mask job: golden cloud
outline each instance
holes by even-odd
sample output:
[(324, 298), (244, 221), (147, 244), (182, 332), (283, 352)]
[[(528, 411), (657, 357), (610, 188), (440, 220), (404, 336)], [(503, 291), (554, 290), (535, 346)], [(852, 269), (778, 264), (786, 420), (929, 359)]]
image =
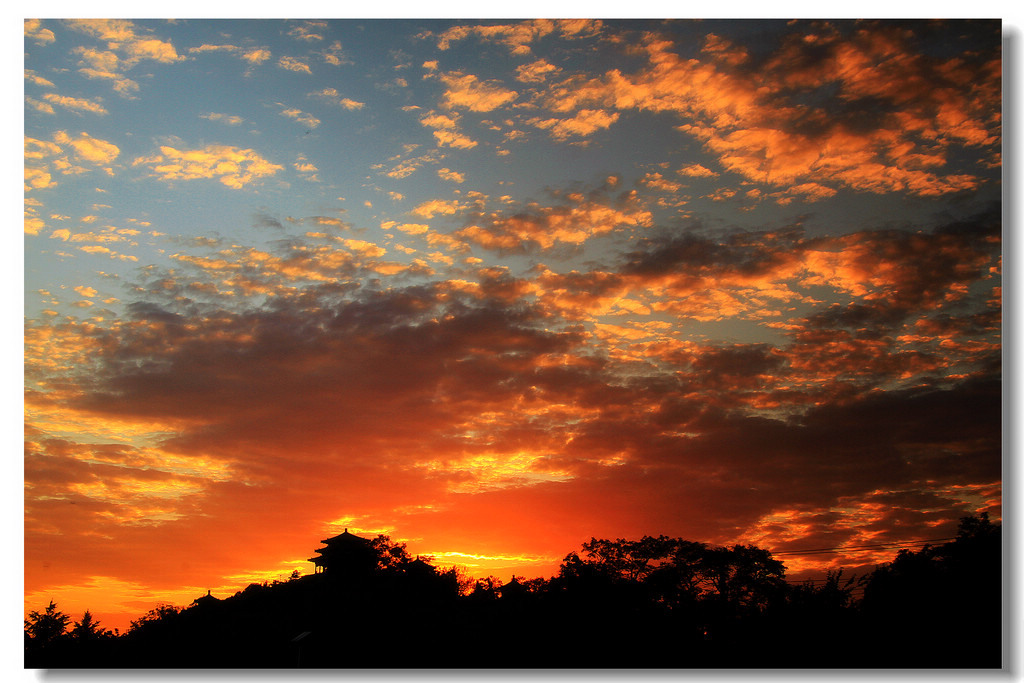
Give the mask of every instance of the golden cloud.
[(458, 127), (458, 114), (450, 116), (432, 112), (420, 119), (421, 124), (427, 127), (439, 129), (454, 129)]
[(278, 61), (278, 66), (286, 70), (303, 73), (312, 74), (310, 67), (305, 63), (299, 60), (289, 56), (282, 56)]
[(466, 39), (473, 36), (482, 40), (498, 42), (507, 46), (513, 54), (522, 55), (531, 53), (529, 43), (557, 31), (564, 38), (581, 37), (597, 33), (602, 27), (601, 20), (581, 19), (556, 20), (544, 19), (536, 19), (513, 24), (482, 26), (458, 26), (448, 29), (438, 36), (438, 49), (448, 50), (452, 42)]
[(138, 36), (135, 30), (135, 26), (131, 21), (111, 19), (75, 19), (65, 21), (71, 28), (94, 36), (107, 42), (109, 50), (123, 50), (126, 56), (124, 67), (129, 68), (144, 59), (157, 61), (163, 63), (172, 63), (183, 60), (171, 43), (154, 38)]
[(43, 95), (43, 99), (49, 102), (71, 110), (82, 111), (103, 115), (109, 112), (99, 103), (84, 99), (57, 95), (53, 93), (47, 93)]
[(243, 53), (242, 58), (252, 64), (260, 64), (270, 59), (272, 55), (270, 51), (264, 48), (254, 48)]
[(233, 126), (243, 123), (245, 119), (240, 116), (212, 112), (207, 114), (201, 114), (200, 117), (211, 121), (217, 121), (222, 122), (228, 125)]
[(649, 226), (653, 218), (649, 210), (632, 205), (633, 195), (624, 207), (614, 207), (573, 194), (568, 197), (573, 203), (567, 206), (541, 206), (534, 203), (529, 206), (529, 211), (506, 216), (498, 214), (493, 215), (486, 227), (475, 225), (459, 230), (456, 235), (487, 248), (508, 249), (522, 248), (528, 244), (534, 244), (543, 249), (550, 249), (559, 243), (578, 245), (593, 237), (608, 233), (621, 226)]
[(548, 77), (559, 73), (562, 69), (542, 59), (534, 62), (517, 67), (516, 72), (516, 79), (523, 82), (544, 82)]
[(259, 178), (272, 175), (283, 168), (266, 160), (253, 150), (221, 145), (210, 145), (202, 149), (181, 150), (168, 146), (160, 146), (160, 154), (134, 159), (133, 166), (145, 165), (150, 167), (154, 176), (166, 181), (205, 179), (216, 179), (228, 187), (239, 189)]
[(620, 117), (617, 112), (608, 112), (603, 110), (589, 109), (581, 109), (573, 117), (561, 119), (555, 118), (544, 119), (536, 118), (527, 121), (532, 125), (549, 131), (554, 139), (563, 140), (571, 136), (586, 137), (600, 130), (610, 127)]
[(304, 126), (311, 128), (315, 128), (320, 125), (321, 120), (310, 114), (294, 108), (287, 108), (282, 111), (281, 115), (295, 120)]
[(26, 191), (33, 189), (43, 189), (57, 185), (53, 180), (51, 174), (43, 169), (26, 167), (24, 170), (24, 186)]
[(62, 131), (54, 135), (55, 142), (61, 145), (70, 146), (74, 151), (78, 159), (95, 164), (108, 164), (119, 156), (121, 150), (115, 145), (107, 141), (92, 137), (82, 132), (78, 138), (72, 138), (66, 133)]
[[(926, 196), (977, 188), (979, 179), (967, 173), (940, 173), (941, 148), (955, 142), (985, 147), (997, 144), (999, 118), (998, 59), (972, 66), (961, 60), (935, 64), (914, 53), (904, 37), (866, 28), (844, 43), (835, 38), (820, 41), (816, 49), (831, 49), (831, 59), (812, 61), (810, 69), (791, 68), (804, 44), (794, 40), (756, 73), (734, 69), (743, 56), (711, 36), (705, 49), (714, 59), (709, 64), (678, 56), (671, 41), (649, 37), (643, 46), (650, 66), (630, 75), (613, 69), (600, 78), (585, 80), (575, 77), (547, 89), (545, 104), (553, 112), (577, 112), (571, 119), (536, 119), (531, 123), (550, 129), (555, 136), (584, 135), (611, 124), (608, 108), (673, 112), (686, 121), (678, 129), (704, 142), (723, 167), (750, 180), (771, 185), (812, 184), (820, 188), (832, 181), (860, 191), (881, 192), (901, 191)], [(827, 112), (824, 105), (809, 109), (787, 101), (787, 91), (795, 86), (814, 89), (829, 84), (839, 88), (838, 115)], [(884, 115), (870, 126), (858, 124), (857, 100), (867, 97), (883, 98), (898, 106), (898, 113)], [(708, 175), (692, 165), (682, 171), (684, 175)]]
[(647, 173), (640, 179), (639, 183), (652, 189), (667, 192), (678, 192), (682, 187), (681, 183), (668, 180), (660, 173)]
[(465, 181), (465, 174), (457, 172), (447, 168), (442, 168), (437, 171), (438, 176), (442, 179), (461, 184)]
[(717, 177), (719, 174), (699, 164), (694, 163), (681, 168), (676, 172), (680, 175), (686, 177)]
[(31, 159), (41, 159), (49, 156), (53, 156), (62, 153), (62, 148), (54, 143), (33, 138), (25, 137), (24, 142), (24, 157), (26, 160)]
[(477, 146), (477, 142), (466, 136), (449, 130), (437, 130), (432, 133), (439, 147), (447, 146), (458, 149), (470, 149)]
[(458, 72), (452, 72), (441, 76), (441, 80), (446, 84), (447, 88), (443, 96), (443, 105), (447, 108), (461, 107), (477, 112), (488, 112), (510, 103), (519, 96), (516, 92), (502, 87), (494, 82), (481, 82), (475, 75)]
[(52, 30), (41, 27), (43, 22), (39, 19), (24, 19), (24, 35), (28, 38), (33, 39), (36, 43), (41, 44), (51, 43), (55, 41), (55, 36)]
[(465, 208), (456, 200), (447, 200), (433, 199), (418, 205), (410, 212), (423, 218), (429, 219), (439, 214), (446, 215), (452, 215)]

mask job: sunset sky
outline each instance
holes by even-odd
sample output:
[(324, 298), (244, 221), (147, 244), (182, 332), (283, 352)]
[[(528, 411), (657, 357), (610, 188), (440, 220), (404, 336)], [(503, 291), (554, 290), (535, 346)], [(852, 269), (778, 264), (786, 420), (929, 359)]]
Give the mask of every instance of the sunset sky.
[(1001, 520), (1001, 22), (834, 21), (46, 20), (24, 22), (24, 608), (41, 610), (51, 598), (77, 619), (88, 608), (108, 627), (121, 627), (162, 601), (184, 606), (207, 591), (225, 598), (249, 583), (309, 572), (318, 541), (343, 531), (388, 535), (441, 566), (460, 565), (472, 576), (552, 576), (564, 555), (590, 539), (665, 535), (716, 544), (753, 543), (779, 554), (792, 576), (822, 575), (827, 567), (866, 567), (893, 557), (896, 545), (954, 536), (959, 517), (984, 511)]

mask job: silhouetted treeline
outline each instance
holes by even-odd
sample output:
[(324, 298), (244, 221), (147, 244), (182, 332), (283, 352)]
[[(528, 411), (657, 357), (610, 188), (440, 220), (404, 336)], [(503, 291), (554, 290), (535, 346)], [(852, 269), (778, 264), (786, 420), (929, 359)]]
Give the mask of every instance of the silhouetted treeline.
[(356, 571), (333, 571), (251, 586), (222, 601), (206, 595), (185, 609), (164, 604), (136, 620), (125, 634), (109, 633), (87, 613), (75, 623), (52, 603), (25, 621), (25, 664), (27, 668), (771, 668), (1001, 668), (1001, 569), (1000, 528), (983, 516), (963, 519), (955, 542), (903, 552), (865, 577), (846, 577), (838, 570), (821, 582), (787, 583), (783, 564), (756, 546), (719, 547), (661, 536), (632, 541), (592, 539), (567, 556), (553, 578), (466, 581), (455, 568), (443, 570), (407, 555), (405, 547), (382, 536), (369, 542), (378, 559)]

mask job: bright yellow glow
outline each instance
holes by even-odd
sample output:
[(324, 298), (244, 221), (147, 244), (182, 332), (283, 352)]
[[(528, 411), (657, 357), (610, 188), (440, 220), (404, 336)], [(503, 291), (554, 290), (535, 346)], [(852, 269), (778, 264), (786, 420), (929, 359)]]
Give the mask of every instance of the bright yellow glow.
[(556, 481), (566, 481), (573, 478), (573, 474), (566, 470), (541, 470), (535, 466), (544, 458), (545, 454), (524, 452), (508, 453), (491, 452), (472, 456), (457, 461), (439, 460), (416, 463), (416, 467), (432, 472), (442, 472), (446, 474), (462, 474), (469, 475), (469, 479), (462, 481), (453, 481), (448, 487), (448, 491), (454, 493), (476, 493), (486, 490)]
[(288, 580), (293, 571), (297, 570), (302, 574), (308, 573), (311, 565), (306, 557), (281, 561), (276, 568), (250, 570), (224, 576), (225, 585), (240, 586), (233, 591), (240, 590), (249, 584)]
[(26, 616), (30, 611), (42, 611), (51, 600), (55, 602), (59, 610), (69, 615), (73, 623), (81, 618), (85, 611), (89, 610), (102, 628), (124, 632), (129, 628), (131, 622), (159, 604), (168, 603), (185, 608), (195, 599), (206, 594), (209, 589), (218, 597), (226, 597), (238, 589), (232, 588), (229, 594), (225, 588), (218, 586), (203, 587), (185, 586), (171, 590), (157, 590), (142, 584), (106, 576), (91, 576), (80, 584), (52, 586), (40, 591), (26, 592), (24, 599), (24, 607)]

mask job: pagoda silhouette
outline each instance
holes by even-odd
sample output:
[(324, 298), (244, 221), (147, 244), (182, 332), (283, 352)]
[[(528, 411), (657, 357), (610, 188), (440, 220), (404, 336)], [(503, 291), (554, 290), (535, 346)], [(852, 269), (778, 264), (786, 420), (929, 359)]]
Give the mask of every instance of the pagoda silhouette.
[(342, 534), (319, 541), (325, 545), (315, 551), (318, 555), (307, 560), (314, 564), (314, 574), (324, 574), (332, 578), (350, 578), (371, 575), (378, 566), (378, 553), (371, 540), (349, 533), (347, 527)]

